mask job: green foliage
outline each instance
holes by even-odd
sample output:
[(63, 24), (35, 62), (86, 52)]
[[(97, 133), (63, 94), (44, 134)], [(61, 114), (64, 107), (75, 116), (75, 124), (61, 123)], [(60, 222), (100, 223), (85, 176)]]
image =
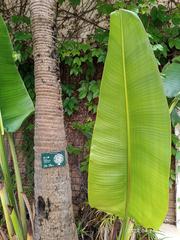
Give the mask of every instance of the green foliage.
[[(89, 112), (96, 113), (97, 104), (96, 102), (99, 95), (99, 86), (100, 81), (94, 81), (96, 80), (89, 81), (85, 81), (85, 80), (80, 82), (80, 85), (78, 89), (74, 90), (74, 86), (71, 84), (62, 84), (63, 102), (64, 112), (69, 116), (70, 116), (75, 112), (78, 110), (78, 106), (80, 101), (84, 99), (86, 102), (85, 106), (86, 105)], [(78, 97), (77, 95), (78, 93)]]
[(17, 26), (17, 24), (20, 25), (30, 25), (30, 18), (26, 16), (15, 15), (14, 14), (11, 18), (12, 23), (16, 24)]
[[(101, 91), (96, 120), (92, 140), (89, 163), (88, 192), (89, 202), (91, 206), (106, 212), (117, 215), (120, 218), (128, 222), (128, 218), (133, 218), (135, 221), (148, 228), (159, 228), (165, 217), (168, 204), (168, 188), (171, 147), (170, 146), (171, 141), (170, 134), (170, 118), (167, 103), (164, 95), (161, 81), (154, 55), (148, 41), (147, 35), (139, 18), (134, 13), (124, 10), (120, 10), (115, 12), (111, 15), (109, 44), (107, 56), (101, 84)], [(156, 217), (152, 216), (152, 212), (156, 212)], [(126, 239), (124, 230), (122, 239)], [(160, 203), (161, 208), (157, 207)]]
[(63, 101), (64, 113), (68, 115), (69, 116), (71, 116), (74, 112), (78, 110), (78, 101), (76, 97), (74, 95), (74, 86), (70, 84), (62, 84)]
[[(18, 67), (19, 72), (22, 78), (30, 96), (33, 101), (35, 101), (34, 77), (34, 63), (32, 53), (32, 39), (30, 29), (30, 18), (26, 16), (13, 15), (8, 22), (8, 26), (12, 40), (13, 46), (13, 57), (15, 62)], [(34, 169), (34, 153), (33, 149), (34, 145), (34, 127), (33, 120), (34, 116), (32, 116), (31, 120), (27, 120), (23, 125), (23, 139), (22, 150), (26, 157), (25, 167), (26, 169), (26, 177), (28, 180), (28, 186), (24, 190), (28, 198), (31, 198), (33, 194), (34, 180), (33, 181)]]
[[(75, 41), (69, 41), (69, 40), (59, 44), (59, 54), (61, 63), (65, 65), (68, 69), (69, 75), (73, 77), (78, 77), (86, 80), (82, 80), (77, 84), (63, 84), (62, 86), (64, 106), (64, 112), (70, 117), (74, 112), (78, 110), (78, 104), (83, 100), (85, 100), (87, 108), (89, 112), (96, 113), (96, 104), (97, 106), (96, 99), (99, 94), (99, 80), (92, 80), (95, 70), (94, 60), (98, 63), (103, 63), (105, 59), (106, 51), (102, 48), (98, 48), (93, 46), (88, 43), (82, 43)], [(79, 88), (75, 89), (75, 86), (79, 86)], [(96, 33), (96, 38), (98, 35)]]
[(17, 60), (17, 62), (18, 64), (22, 64), (30, 58), (32, 57), (32, 35), (30, 31), (30, 18), (26, 16), (22, 16), (14, 15), (11, 17), (11, 21), (9, 21), (9, 30), (12, 36), (13, 44), (15, 53), (19, 56)]
[[(160, 68), (167, 63), (169, 58), (176, 54), (178, 50), (177, 43), (173, 46), (168, 42), (178, 41), (180, 33), (179, 30), (179, 5), (177, 5), (177, 9), (172, 9), (170, 10), (166, 7), (162, 5), (158, 5), (155, 0), (150, 1), (144, 0), (140, 0), (142, 1), (137, 3), (133, 1), (128, 2), (124, 1), (116, 1), (113, 3), (108, 3), (104, 1), (97, 1), (97, 9), (100, 15), (108, 15), (113, 11), (120, 8), (125, 8), (138, 13), (147, 31), (155, 54), (157, 58), (158, 63), (161, 64)], [(85, 43), (69, 40), (63, 42), (59, 44), (59, 54), (61, 62), (67, 66), (68, 66), (70, 76), (80, 78), (86, 80), (81, 80), (82, 86), (78, 89), (82, 90), (79, 96), (79, 100), (78, 103), (74, 97), (65, 100), (65, 105), (68, 109), (64, 111), (69, 115), (73, 114), (78, 109), (77, 105), (84, 99), (83, 95), (85, 95), (87, 90), (87, 86), (90, 81), (93, 81), (93, 76), (96, 70), (94, 63), (104, 63), (107, 49), (108, 31), (97, 28), (94, 35), (90, 36), (89, 40)], [(86, 105), (89, 111), (96, 112), (97, 101), (87, 101)], [(90, 93), (88, 97), (90, 99), (92, 94)]]
[(163, 69), (162, 72), (164, 75), (164, 80), (163, 78), (164, 83), (165, 93), (168, 98), (173, 98), (180, 94), (180, 57), (175, 57), (177, 58), (172, 59), (172, 63), (167, 63)]
[(161, 64), (165, 64), (166, 60), (165, 60), (170, 52), (173, 51), (174, 53), (175, 49), (179, 49), (178, 46), (178, 42), (177, 40), (179, 37), (180, 32), (179, 27), (179, 23), (174, 19), (177, 19), (178, 8), (174, 10), (168, 11), (168, 10), (165, 6), (159, 5), (153, 7), (150, 12), (150, 16), (151, 20), (150, 25), (147, 17), (142, 16), (143, 22), (147, 31), (151, 34), (151, 41), (153, 45), (158, 43), (161, 44), (162, 48), (161, 50), (157, 51), (156, 55), (160, 60)]
[(87, 100), (86, 106), (88, 107), (88, 111), (92, 111), (92, 113), (96, 113), (97, 105), (98, 104), (94, 101), (99, 95), (99, 90), (100, 82), (98, 81), (93, 80), (89, 82), (87, 81), (81, 81), (80, 84), (80, 88), (78, 90), (79, 94), (79, 98), (80, 100), (85, 99)]
[(105, 30), (97, 28), (95, 31), (94, 35), (91, 35), (90, 38), (91, 42), (96, 44), (99, 47), (97, 48), (101, 48), (104, 51), (101, 51), (103, 52), (99, 51), (100, 52), (102, 53), (101, 58), (103, 58), (103, 56), (106, 56), (107, 47), (108, 43), (109, 35), (109, 30)]
[(88, 156), (81, 162), (80, 166), (80, 170), (82, 173), (85, 172), (87, 173), (88, 171), (89, 161), (89, 157)]
[[(4, 23), (2, 18), (0, 16), (0, 30), (1, 34), (0, 41), (0, 47), (1, 51), (0, 60), (0, 79), (1, 85), (0, 104), (0, 108), (2, 115), (3, 122), (5, 129), (9, 132), (13, 132), (17, 130), (21, 125), (24, 120), (34, 111), (34, 107), (20, 76), (14, 63), (12, 56), (12, 48), (11, 44), (5, 23)], [(21, 106), (21, 108), (18, 107)]]
[(89, 119), (83, 124), (78, 123), (80, 122), (73, 122), (72, 124), (73, 128), (80, 131), (88, 140), (91, 139), (92, 135), (92, 131), (94, 126), (94, 121), (93, 121), (90, 119)]
[(73, 96), (69, 97), (66, 97), (63, 102), (63, 105), (65, 114), (68, 114), (66, 115), (71, 116), (78, 108), (78, 103), (77, 99)]
[[(180, 121), (179, 109), (180, 103), (180, 57), (176, 57), (172, 59), (172, 63), (167, 63), (164, 67), (162, 72), (163, 74), (164, 80), (163, 78), (165, 93), (170, 103), (170, 109), (169, 111), (171, 115), (171, 119), (172, 125), (174, 128)], [(176, 161), (179, 154), (179, 148), (180, 142), (178, 138), (175, 134), (172, 134), (172, 156)], [(176, 179), (176, 171), (173, 169), (171, 169), (169, 183), (171, 189)], [(176, 170), (179, 171), (179, 169)]]
[[(96, 99), (99, 93), (99, 83), (98, 79), (92, 80), (96, 70), (95, 66), (95, 62), (98, 64), (103, 64), (106, 56), (106, 52), (107, 36), (104, 43), (100, 42), (107, 33), (101, 31), (97, 31), (93, 37), (92, 35), (88, 43), (82, 43), (75, 41), (69, 40), (63, 42), (59, 44), (59, 54), (61, 63), (65, 65), (68, 69), (69, 75), (73, 77), (79, 78), (85, 80), (80, 80), (79, 84), (79, 88), (77, 88), (69, 93), (69, 96), (66, 92), (66, 90), (63, 86), (63, 92), (68, 95), (68, 99), (64, 98), (65, 103), (64, 108), (66, 114), (70, 115), (77, 110), (77, 105), (81, 100), (85, 100), (88, 111), (95, 113), (96, 111)], [(78, 92), (78, 99), (77, 101), (76, 96)], [(71, 109), (69, 109), (69, 102)], [(72, 94), (74, 96), (72, 99)], [(100, 44), (101, 43), (101, 47)]]
[(72, 6), (76, 6), (80, 4), (81, 1), (79, 0), (69, 0), (69, 1)]
[(70, 40), (68, 40), (61, 43), (60, 41), (58, 49), (60, 60), (61, 61), (66, 64), (69, 68), (69, 72), (70, 76), (77, 76), (83, 73), (83, 68), (86, 67), (87, 72), (86, 74), (88, 78), (90, 74), (91, 76), (92, 74), (91, 69), (94, 69), (92, 54), (91, 55), (90, 49), (91, 49), (89, 44), (85, 43), (81, 43), (76, 41)]
[(175, 170), (171, 169), (170, 172), (169, 185), (169, 186), (171, 189), (176, 179), (176, 175)]
[[(71, 6), (74, 7), (75, 7), (81, 3), (81, 0), (68, 0)], [(65, 3), (65, 0), (59, 0), (57, 1), (61, 4), (63, 4), (64, 1)]]
[(31, 40), (32, 39), (32, 35), (30, 33), (21, 31), (17, 31), (19, 32), (15, 32), (14, 37), (15, 37), (15, 41), (24, 41)]
[(26, 194), (29, 199), (33, 196), (34, 188), (34, 149), (34, 126), (33, 119), (34, 121), (34, 116), (32, 116), (31, 119), (26, 120), (24, 124), (23, 125), (23, 142), (21, 147), (22, 149), (22, 151), (25, 157), (25, 171), (26, 179), (28, 179), (28, 184), (27, 188), (24, 189)]
[(124, 8), (133, 11), (139, 15), (144, 25), (146, 30), (149, 34), (150, 40), (154, 50), (155, 54), (158, 59), (160, 64), (164, 65), (167, 61), (167, 58), (172, 57), (172, 52), (175, 56), (176, 51), (180, 49), (180, 39), (179, 41), (180, 33), (180, 27), (179, 29), (180, 21), (180, 17), (179, 13), (180, 9), (180, 5), (177, 4), (176, 8), (170, 9), (166, 6), (158, 4), (156, 0), (143, 0), (135, 2), (136, 1), (118, 1), (118, 0), (113, 3), (109, 3), (102, 1), (98, 1), (97, 8), (101, 15), (109, 15), (113, 11), (120, 8)]
[(70, 154), (77, 156), (82, 152), (82, 149), (80, 147), (76, 147), (71, 144), (68, 144), (67, 148), (67, 152)]
[(83, 98), (87, 97), (88, 102), (92, 102), (91, 101), (99, 96), (99, 86), (98, 82), (97, 82), (93, 80), (89, 82), (83, 81), (82, 80), (81, 85), (79, 89), (78, 88), (79, 95), (79, 99), (85, 99)]
[[(1, 16), (0, 17), (0, 50), (1, 48), (0, 63), (1, 66), (0, 71), (0, 81), (1, 85), (0, 102), (0, 160), (1, 158), (0, 164), (2, 172), (3, 178), (3, 182), (0, 182), (0, 196), (8, 234), (10, 239), (16, 235), (17, 238), (22, 240), (27, 238), (27, 227), (26, 210), (23, 195), (23, 190), (20, 172), (18, 165), (17, 157), (12, 133), (19, 129), (22, 123), (34, 110), (33, 103), (28, 93), (18, 72), (13, 59), (13, 53), (8, 31), (7, 30), (6, 25)], [(10, 174), (10, 170), (5, 145), (5, 134), (8, 141), (10, 151), (12, 158), (15, 176), (15, 184), (17, 192), (17, 199), (16, 199), (13, 187), (12, 180), (13, 176)]]
[[(179, 52), (177, 42), (173, 47), (173, 43), (179, 36), (179, 29), (178, 22), (179, 17), (177, 14), (179, 10), (179, 6), (175, 9), (169, 10), (169, 8), (157, 4), (156, 1), (143, 1), (136, 3), (132, 1), (127, 2), (123, 1), (115, 1), (115, 3), (111, 4), (104, 1), (99, 1), (97, 7), (98, 10), (101, 15), (106, 15), (115, 10), (123, 7), (138, 13), (146, 29), (160, 68), (161, 69)], [(59, 51), (63, 50), (63, 55), (60, 59), (62, 63), (69, 67), (68, 71), (73, 80), (74, 90), (74, 95), (77, 100), (79, 105), (82, 101), (86, 101), (87, 108), (95, 114), (97, 102), (96, 100), (89, 103), (87, 98), (87, 94), (88, 84), (95, 79), (93, 75), (96, 73), (96, 63), (98, 62), (103, 64), (106, 55), (108, 38), (109, 32), (101, 29), (97, 28), (94, 34), (87, 41), (87, 43), (78, 43), (75, 41), (68, 41), (63, 42)], [(173, 110), (171, 115), (173, 127), (180, 122), (180, 119), (178, 113), (178, 103)], [(81, 171), (87, 171), (89, 156), (87, 155), (81, 163)], [(170, 187), (174, 181), (173, 175), (171, 173), (170, 180)], [(173, 154), (176, 155), (177, 151), (173, 146)], [(81, 83), (77, 84), (77, 79), (80, 79)], [(74, 110), (72, 114), (76, 112)]]
[(79, 221), (76, 225), (77, 233), (79, 238), (84, 239), (85, 236), (88, 236), (88, 232), (86, 231), (86, 227), (84, 227), (82, 222)]
[[(100, 63), (104, 63), (106, 55), (107, 48), (108, 33), (100, 30), (98, 32), (98, 29), (93, 37), (92, 35), (88, 43), (82, 43), (75, 41), (71, 40), (67, 40), (63, 42), (60, 42), (59, 45), (58, 50), (61, 63), (62, 62), (68, 66), (70, 76), (83, 76), (85, 80), (87, 80), (91, 79), (94, 74), (95, 70), (95, 67), (94, 62)], [(84, 75), (83, 71), (84, 69), (85, 73)]]
[[(152, 240), (157, 240), (159, 239), (156, 234), (158, 233), (156, 232), (152, 229), (147, 229), (140, 227), (142, 226), (136, 225), (134, 230), (136, 233), (136, 240), (145, 240), (143, 239)], [(163, 237), (162, 239), (164, 239)], [(160, 233), (159, 234), (160, 236)]]
[(70, 84), (62, 84), (62, 89), (63, 97), (71, 97), (74, 93), (74, 85)]
[(180, 160), (180, 151), (179, 151), (177, 152), (176, 153), (175, 158), (177, 159), (175, 160)]
[(83, 172), (88, 172), (89, 160), (89, 153), (91, 141), (94, 124), (94, 121), (90, 120), (92, 119), (88, 119), (85, 123), (81, 124), (77, 122), (73, 122), (72, 124), (73, 128), (77, 130), (81, 133), (86, 137), (86, 144), (84, 146), (83, 151), (84, 159), (82, 159), (80, 166), (80, 171)]
[(99, 228), (98, 227), (97, 239), (103, 240), (105, 239), (109, 239), (115, 234), (113, 234), (115, 222), (116, 222), (117, 218), (116, 216), (109, 214), (104, 214), (104, 216), (102, 216), (102, 212), (98, 211), (97, 212), (97, 218), (99, 214), (101, 216), (101, 220)]
[(97, 1), (97, 10), (100, 15), (108, 15), (115, 10), (114, 5), (115, 4), (108, 3), (105, 1), (99, 1), (101, 0)]

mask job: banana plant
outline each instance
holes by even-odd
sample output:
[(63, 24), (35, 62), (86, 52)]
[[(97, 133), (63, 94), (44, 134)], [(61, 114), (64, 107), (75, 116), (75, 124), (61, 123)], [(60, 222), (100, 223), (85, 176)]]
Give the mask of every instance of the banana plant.
[(168, 208), (168, 193), (171, 152), (171, 130), (168, 106), (164, 93), (162, 82), (155, 58), (149, 40), (142, 23), (137, 15), (131, 11), (123, 10), (119, 10), (112, 13), (110, 19), (110, 32), (107, 55), (101, 84), (99, 101), (96, 120), (92, 139), (89, 165), (88, 188), (88, 194), (89, 202), (91, 206), (108, 213), (116, 215), (123, 220), (123, 224), (119, 239), (126, 240), (130, 238), (132, 231), (134, 221), (146, 228), (158, 229), (165, 218)]
[[(2, 171), (4, 184), (1, 184), (0, 193), (0, 197), (4, 207), (5, 213), (6, 224), (8, 229), (9, 239), (13, 239), (13, 234), (19, 238), (17, 239), (27, 239), (27, 234), (26, 211), (22, 193), (23, 191), (20, 173), (18, 166), (17, 157), (14, 144), (13, 137), (13, 133), (18, 130), (23, 122), (34, 110), (33, 103), (27, 91), (14, 62), (13, 55), (13, 50), (8, 31), (5, 23), (2, 17), (0, 15), (0, 164)], [(8, 163), (4, 139), (5, 135), (8, 141), (13, 162), (15, 175), (17, 189), (18, 201), (16, 200), (15, 195), (13, 190), (13, 186), (9, 168)]]

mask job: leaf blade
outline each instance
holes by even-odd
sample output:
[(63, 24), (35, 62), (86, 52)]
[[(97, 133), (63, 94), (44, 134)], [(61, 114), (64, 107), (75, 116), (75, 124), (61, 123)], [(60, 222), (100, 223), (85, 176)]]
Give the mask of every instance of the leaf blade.
[(0, 107), (2, 115), (4, 127), (6, 131), (13, 132), (17, 130), (21, 125), (24, 120), (34, 111), (34, 107), (32, 102), (17, 69), (12, 56), (12, 47), (7, 29), (2, 17), (0, 16), (0, 61)]
[[(170, 158), (170, 121), (167, 104), (163, 91), (162, 84), (155, 59), (146, 34), (142, 24), (137, 16), (133, 13), (123, 10), (114, 12), (111, 16), (109, 46), (101, 85), (99, 102), (96, 121), (92, 141), (90, 157), (89, 174), (88, 182), (89, 186), (89, 201), (91, 206), (107, 212), (115, 214), (122, 218), (126, 216), (134, 218), (138, 224), (139, 223), (145, 227), (149, 227), (158, 228), (165, 216), (167, 210), (168, 200), (168, 185)], [(151, 167), (151, 161), (153, 161), (153, 165)], [(125, 55), (123, 56), (123, 47)]]
[(163, 83), (164, 83), (164, 87), (166, 96), (170, 98), (176, 97), (180, 92), (180, 63), (178, 62), (174, 62), (170, 64), (169, 64), (164, 67), (163, 71), (162, 71), (165, 76)]

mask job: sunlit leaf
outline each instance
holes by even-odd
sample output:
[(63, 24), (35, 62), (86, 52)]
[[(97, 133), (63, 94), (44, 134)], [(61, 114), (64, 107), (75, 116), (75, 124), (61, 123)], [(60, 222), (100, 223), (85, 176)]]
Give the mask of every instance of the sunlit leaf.
[(155, 58), (146, 33), (142, 24), (136, 14), (122, 9), (111, 14), (110, 31), (108, 50), (100, 91), (100, 96), (95, 125), (93, 135), (90, 155), (88, 184), (89, 200), (91, 206), (106, 212), (117, 215), (122, 219), (129, 217), (134, 219), (137, 223), (142, 225), (147, 228), (159, 228), (166, 215), (168, 207), (168, 191), (171, 149), (170, 124), (170, 120), (167, 103), (163, 90), (160, 74), (158, 70)]

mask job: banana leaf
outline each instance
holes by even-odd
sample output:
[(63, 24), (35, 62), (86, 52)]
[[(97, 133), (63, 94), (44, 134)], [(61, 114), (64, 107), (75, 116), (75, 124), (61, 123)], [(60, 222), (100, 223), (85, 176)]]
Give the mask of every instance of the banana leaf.
[(88, 195), (90, 206), (98, 209), (118, 216), (122, 219), (132, 218), (139, 224), (147, 228), (151, 228), (158, 229), (165, 217), (168, 209), (168, 195), (170, 160), (171, 151), (170, 120), (167, 102), (164, 95), (162, 83), (154, 55), (144, 28), (140, 20), (136, 14), (126, 10), (119, 10), (111, 13), (110, 26), (110, 32), (107, 55), (101, 84), (99, 101), (96, 120), (92, 139), (89, 163), (88, 190)]
[(21, 125), (24, 120), (34, 111), (34, 107), (31, 99), (26, 89), (18, 71), (13, 59), (13, 51), (12, 46), (7, 29), (2, 17), (0, 15), (0, 108), (2, 116), (4, 127), (6, 131), (11, 132), (15, 132)]
[(171, 65), (169, 62), (165, 67), (164, 67), (162, 72), (164, 75), (165, 76), (164, 79), (163, 84), (164, 82), (164, 87), (165, 93), (168, 98), (172, 98), (178, 96), (176, 95), (180, 95), (180, 57), (175, 57), (172, 61)]

